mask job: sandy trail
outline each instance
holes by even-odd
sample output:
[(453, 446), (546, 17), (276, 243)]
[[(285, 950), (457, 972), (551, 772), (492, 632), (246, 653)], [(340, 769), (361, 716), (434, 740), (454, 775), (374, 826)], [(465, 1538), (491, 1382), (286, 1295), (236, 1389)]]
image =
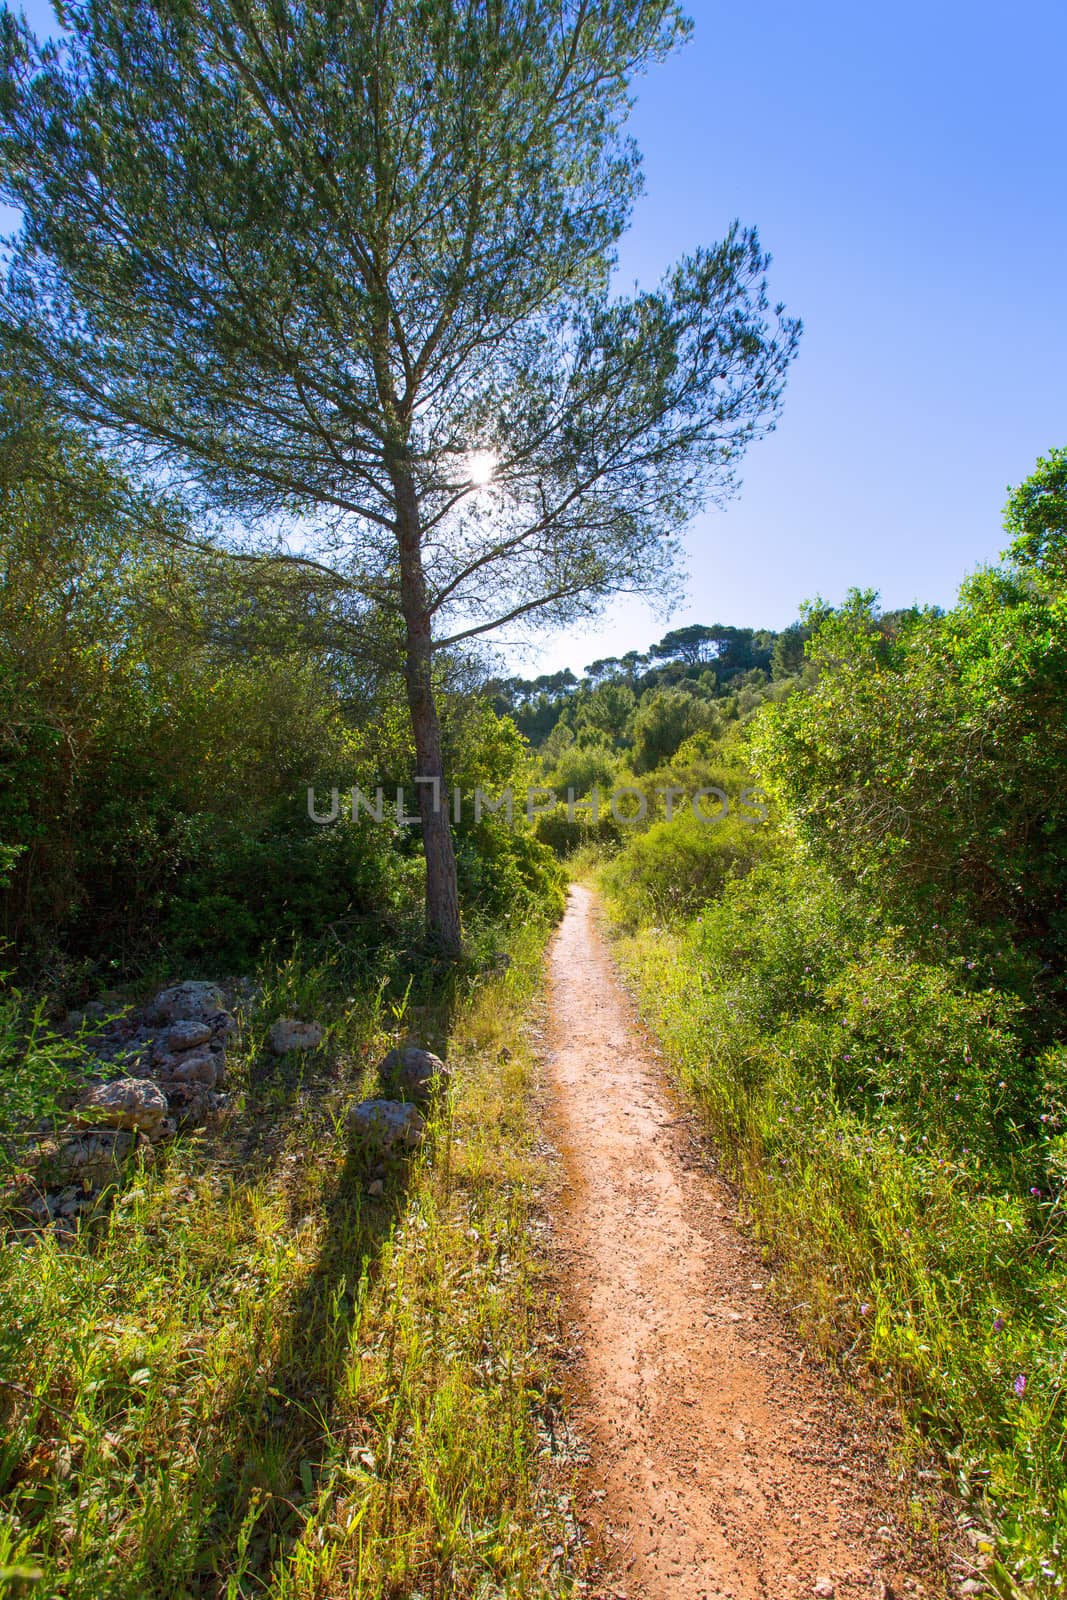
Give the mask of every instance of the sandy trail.
[(641, 1034), (597, 924), (592, 894), (576, 886), (550, 954), (549, 1111), (563, 1163), (564, 1192), (557, 1232), (565, 1266), (562, 1300), (579, 1349), (570, 1402), (588, 1457), (583, 1512), (609, 1553), (599, 1593), (659, 1600), (781, 1600), (833, 1592), (838, 1600), (947, 1593), (930, 1552), (904, 1533), (902, 1491), (889, 1472), (881, 1446), (826, 1371), (807, 1361), (769, 1300), (759, 1256), (732, 1226), (733, 1203), (723, 1185), (686, 1159), (684, 1121)]

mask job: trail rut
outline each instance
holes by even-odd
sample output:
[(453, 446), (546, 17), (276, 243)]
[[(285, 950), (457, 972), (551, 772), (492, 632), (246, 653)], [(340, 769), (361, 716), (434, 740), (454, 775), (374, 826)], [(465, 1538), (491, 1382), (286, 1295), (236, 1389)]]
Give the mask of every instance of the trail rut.
[(724, 1184), (687, 1157), (682, 1115), (640, 1030), (597, 925), (594, 900), (587, 888), (575, 887), (551, 950), (548, 1085), (552, 1134), (561, 1152), (564, 1186), (556, 1233), (563, 1263), (563, 1309), (578, 1348), (570, 1405), (589, 1461), (583, 1484), (583, 1512), (606, 1554), (599, 1594), (658, 1600), (780, 1600), (832, 1592), (840, 1600), (950, 1594), (929, 1544), (906, 1531), (904, 1494), (889, 1468), (882, 1443), (828, 1372), (805, 1356), (769, 1297), (766, 1268), (731, 1220), (736, 1208)]

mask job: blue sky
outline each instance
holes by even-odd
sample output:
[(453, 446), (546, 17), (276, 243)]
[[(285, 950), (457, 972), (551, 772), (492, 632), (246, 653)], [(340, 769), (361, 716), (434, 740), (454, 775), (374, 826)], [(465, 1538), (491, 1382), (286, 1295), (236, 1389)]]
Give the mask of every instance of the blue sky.
[[(766, 0), (760, 7), (693, 0), (694, 35), (683, 51), (641, 80), (631, 128), (645, 154), (646, 190), (620, 255), (620, 282), (654, 283), (679, 254), (719, 238), (733, 217), (757, 226), (772, 256), (771, 292), (805, 321), (805, 331), (777, 432), (751, 450), (739, 499), (696, 520), (688, 534), (689, 601), (671, 620), (782, 627), (808, 596), (837, 600), (853, 584), (878, 588), (887, 607), (919, 600), (950, 604), (962, 577), (1002, 548), (1000, 515), (1008, 486), (1028, 474), (1038, 454), (1067, 441), (1067, 9), (1057, 0), (1023, 0), (1013, 7), (981, 0), (899, 0), (890, 8), (827, 0)], [(642, 601), (619, 600), (595, 628), (547, 637), (514, 666), (532, 674), (648, 645), (668, 624)], [(49, 8), (35, 0), (26, 9), (34, 26), (49, 31)]]
[[(689, 601), (672, 620), (783, 627), (806, 597), (841, 598), (850, 585), (878, 588), (887, 607), (919, 600), (949, 604), (965, 572), (996, 557), (1004, 543), (1000, 520), (1007, 487), (1027, 475), (1038, 455), (1067, 440), (1067, 10), (1051, 0), (992, 5), (986, 0), (897, 0), (893, 6), (773, 0), (758, 6), (693, 1), (694, 37), (678, 55), (642, 80), (631, 127), (645, 154), (646, 190), (620, 257), (621, 280), (653, 283), (677, 255), (720, 236), (733, 217), (755, 224), (772, 255), (771, 289), (806, 325), (776, 433), (750, 451), (739, 499), (698, 519), (688, 534)], [(662, 621), (638, 601), (619, 601), (595, 631), (549, 638), (522, 671), (549, 670), (644, 646), (663, 631)]]

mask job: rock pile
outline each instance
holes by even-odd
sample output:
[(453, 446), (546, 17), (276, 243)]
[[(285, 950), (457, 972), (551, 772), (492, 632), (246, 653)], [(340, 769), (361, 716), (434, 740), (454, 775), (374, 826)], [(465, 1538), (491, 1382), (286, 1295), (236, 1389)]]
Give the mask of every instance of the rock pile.
[(92, 1085), (82, 1096), (77, 1105), (78, 1123), (92, 1127), (103, 1127), (132, 1132), (143, 1132), (148, 1139), (154, 1141), (166, 1132), (168, 1102), (157, 1084), (147, 1079), (124, 1078)]
[[(110, 995), (67, 1017), (68, 1028), (83, 1031), (83, 1041), (102, 1067), (126, 1073), (92, 1082), (74, 1106), (69, 1126), (54, 1140), (41, 1142), (40, 1177), (55, 1193), (39, 1193), (29, 1206), (37, 1221), (54, 1227), (59, 1237), (72, 1238), (77, 1214), (93, 1205), (93, 1192), (117, 1181), (128, 1158), (138, 1149), (146, 1152), (181, 1129), (205, 1123), (229, 1105), (225, 1094), (227, 1045), (237, 1026), (227, 995), (217, 984), (188, 980), (161, 990), (143, 1009), (124, 1008), (120, 996)], [(450, 1083), (450, 1073), (440, 1057), (428, 1050), (411, 1045), (390, 1050), (378, 1066), (383, 1096), (353, 1105), (347, 1117), (351, 1134), (380, 1160), (417, 1149), (426, 1132), (426, 1108)], [(317, 1049), (325, 1035), (320, 1023), (280, 1017), (269, 1030), (268, 1047), (275, 1056)], [(382, 1194), (386, 1165), (373, 1166), (370, 1195)]]
[(83, 1043), (102, 1069), (119, 1070), (126, 1074), (90, 1083), (73, 1108), (69, 1126), (55, 1138), (43, 1140), (38, 1148), (40, 1181), (60, 1193), (39, 1194), (30, 1207), (37, 1221), (53, 1222), (58, 1234), (73, 1228), (72, 1217), (92, 1204), (91, 1193), (117, 1181), (129, 1157), (138, 1149), (147, 1151), (179, 1130), (205, 1124), (229, 1106), (224, 1093), (227, 1042), (238, 1027), (224, 993), (216, 984), (188, 981), (161, 990), (143, 1009), (124, 1007), (119, 995), (109, 995), (66, 1017), (70, 1031), (88, 1028)]

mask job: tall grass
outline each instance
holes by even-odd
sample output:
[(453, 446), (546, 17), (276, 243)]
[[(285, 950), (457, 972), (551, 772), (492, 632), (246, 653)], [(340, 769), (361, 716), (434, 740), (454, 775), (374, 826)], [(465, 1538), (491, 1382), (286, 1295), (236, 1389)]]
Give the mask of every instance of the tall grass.
[[(926, 1447), (935, 1447), (954, 1490), (972, 1501), (996, 1532), (997, 1553), (979, 1537), (975, 1560), (999, 1595), (1060, 1596), (1067, 1585), (1067, 1284), (1059, 1215), (1061, 1191), (1033, 1193), (1010, 1181), (1011, 1163), (982, 1160), (976, 1151), (993, 1126), (975, 1111), (973, 1141), (953, 1144), (928, 1120), (844, 1094), (830, 1062), (841, 1059), (842, 1041), (822, 1016), (801, 1018), (784, 969), (797, 951), (796, 992), (819, 983), (820, 939), (832, 955), (839, 933), (829, 912), (797, 933), (796, 950), (786, 951), (787, 933), (754, 923), (756, 901), (740, 887), (689, 925), (620, 936), (616, 948), (644, 1013), (702, 1112), (723, 1171), (740, 1189), (751, 1226), (777, 1264), (777, 1278), (792, 1314), (812, 1341), (898, 1405)], [(745, 960), (752, 940), (777, 940), (761, 971)], [(1018, 1140), (1019, 1172), (1027, 1172), (1032, 1156)], [(1001, 1127), (996, 1133), (1006, 1151), (1014, 1135)], [(930, 1054), (929, 1077), (940, 1070)]]
[[(451, 1021), (449, 1055), (455, 1078), (449, 1101), (434, 1110), (425, 1147), (412, 1161), (391, 1161), (377, 1196), (370, 1156), (348, 1145), (343, 1116), (352, 1099), (375, 1090), (373, 1060), (405, 1026), (404, 997), (337, 986), (337, 971), (290, 961), (267, 973), (257, 1011), (247, 1017), (232, 1075), (241, 1103), (228, 1124), (210, 1134), (187, 1137), (84, 1220), (68, 1248), (53, 1235), (11, 1230), (0, 1246), (0, 1597), (37, 1593), (69, 1600), (179, 1600), (183, 1597), (352, 1597), (546, 1595), (567, 1592), (552, 1553), (568, 1543), (563, 1511), (548, 1493), (539, 1417), (554, 1407), (549, 1355), (553, 1322), (535, 1251), (538, 1172), (527, 1108), (533, 1066), (520, 1027), (539, 977), (543, 933), (534, 926), (514, 939), (508, 969), (467, 987)], [(265, 1065), (257, 1047), (270, 1017), (286, 1011), (322, 1016), (331, 1024), (324, 1050), (292, 1067)], [(449, 1032), (448, 1006), (431, 1018), (423, 995), (418, 1031)]]

